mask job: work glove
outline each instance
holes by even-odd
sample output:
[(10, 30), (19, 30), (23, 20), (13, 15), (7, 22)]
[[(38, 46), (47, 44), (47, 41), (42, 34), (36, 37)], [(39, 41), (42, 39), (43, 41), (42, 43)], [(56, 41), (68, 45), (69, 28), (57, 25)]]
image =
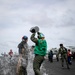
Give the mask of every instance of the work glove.
[(38, 35), (40, 35), (40, 32), (37, 32)]
[(30, 32), (32, 33), (36, 33), (35, 29), (31, 29)]

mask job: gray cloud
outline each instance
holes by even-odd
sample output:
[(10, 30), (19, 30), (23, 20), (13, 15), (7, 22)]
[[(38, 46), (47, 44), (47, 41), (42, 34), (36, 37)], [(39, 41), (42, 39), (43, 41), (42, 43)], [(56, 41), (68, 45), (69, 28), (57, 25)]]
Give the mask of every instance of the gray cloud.
[(66, 27), (71, 26), (75, 26), (75, 17), (73, 16), (75, 16), (74, 12), (75, 12), (75, 10), (73, 11), (74, 10), (67, 10), (65, 14), (63, 16), (61, 20), (61, 24), (56, 26), (59, 27)]
[[(40, 31), (44, 33), (47, 41), (48, 43), (48, 48), (55, 47), (55, 46), (57, 47), (59, 43), (63, 42), (64, 44), (69, 45), (75, 45), (75, 39), (74, 41), (75, 35), (74, 36), (75, 32), (75, 16), (74, 18), (75, 14), (74, 15), (75, 11), (75, 0), (42, 0), (44, 1), (40, 0), (12, 0), (14, 1), (8, 0), (0, 0), (0, 11), (1, 9), (0, 14), (0, 41), (1, 43), (2, 45), (0, 47), (1, 49), (3, 48), (4, 50), (3, 44), (4, 45), (4, 42), (3, 41), (7, 42), (5, 45), (5, 48), (15, 47), (14, 48), (15, 51), (16, 49), (17, 44), (21, 41), (21, 37), (24, 35), (27, 35), (29, 38), (31, 34), (29, 31), (30, 28), (34, 26), (39, 26), (40, 30)], [(30, 38), (28, 42), (31, 46), (33, 44), (30, 40)], [(10, 41), (10, 44), (8, 43)]]

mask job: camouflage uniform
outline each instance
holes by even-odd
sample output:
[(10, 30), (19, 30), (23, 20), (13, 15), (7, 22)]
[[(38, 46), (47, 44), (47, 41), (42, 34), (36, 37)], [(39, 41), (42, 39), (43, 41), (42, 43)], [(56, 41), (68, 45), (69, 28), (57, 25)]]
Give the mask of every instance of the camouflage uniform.
[(57, 53), (61, 54), (61, 64), (63, 68), (64, 66), (64, 58), (66, 63), (68, 70), (69, 68), (69, 66), (67, 56), (67, 49), (64, 47), (60, 47), (59, 50), (59, 52)]
[[(22, 41), (18, 46), (19, 50), (19, 54), (22, 55), (21, 64), (19, 72), (19, 75), (27, 75), (27, 71), (26, 68), (27, 70), (28, 58), (28, 44), (24, 41)], [(26, 61), (24, 65), (23, 64), (23, 59)], [(23, 51), (23, 52), (22, 53), (22, 51)]]

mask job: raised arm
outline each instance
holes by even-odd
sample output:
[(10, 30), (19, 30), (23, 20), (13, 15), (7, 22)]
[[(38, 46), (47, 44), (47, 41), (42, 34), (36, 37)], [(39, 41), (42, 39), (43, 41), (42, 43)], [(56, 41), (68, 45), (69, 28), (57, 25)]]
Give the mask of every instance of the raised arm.
[(35, 34), (37, 33), (32, 33), (31, 37), (29, 38), (35, 43), (37, 43), (38, 39), (37, 41), (37, 38), (35, 38)]

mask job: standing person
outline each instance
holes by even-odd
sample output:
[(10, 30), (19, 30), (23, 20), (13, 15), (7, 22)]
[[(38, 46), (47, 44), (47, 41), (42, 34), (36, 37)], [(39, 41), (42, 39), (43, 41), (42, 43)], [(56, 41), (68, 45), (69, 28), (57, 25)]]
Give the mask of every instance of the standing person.
[(64, 44), (60, 44), (60, 46), (58, 54), (61, 54), (61, 59), (62, 67), (64, 67), (64, 60), (65, 60), (68, 70), (69, 68), (70, 70), (67, 57), (67, 49), (62, 45)]
[(28, 43), (28, 37), (26, 36), (24, 36), (23, 35), (22, 40), (19, 44), (18, 46), (19, 50), (19, 58), (17, 67), (17, 71), (18, 75), (27, 75), (27, 70), (28, 58), (28, 46), (27, 41)]
[(34, 51), (35, 56), (33, 62), (33, 68), (35, 75), (42, 75), (40, 71), (41, 64), (42, 64), (44, 60), (44, 56), (46, 55), (47, 47), (47, 42), (46, 42), (44, 34), (37, 32), (38, 36), (38, 38), (35, 37), (36, 33), (35, 30), (31, 30), (33, 31), (30, 39), (31, 39), (31, 42), (32, 40), (35, 44)]
[(10, 51), (8, 54), (10, 55), (10, 60), (12, 58), (13, 54), (13, 52), (11, 48)]
[(51, 49), (48, 55), (50, 63), (51, 62), (53, 62), (53, 51)]
[(72, 64), (71, 57), (72, 54), (70, 49), (69, 48), (67, 53), (68, 57), (68, 63), (71, 65)]

